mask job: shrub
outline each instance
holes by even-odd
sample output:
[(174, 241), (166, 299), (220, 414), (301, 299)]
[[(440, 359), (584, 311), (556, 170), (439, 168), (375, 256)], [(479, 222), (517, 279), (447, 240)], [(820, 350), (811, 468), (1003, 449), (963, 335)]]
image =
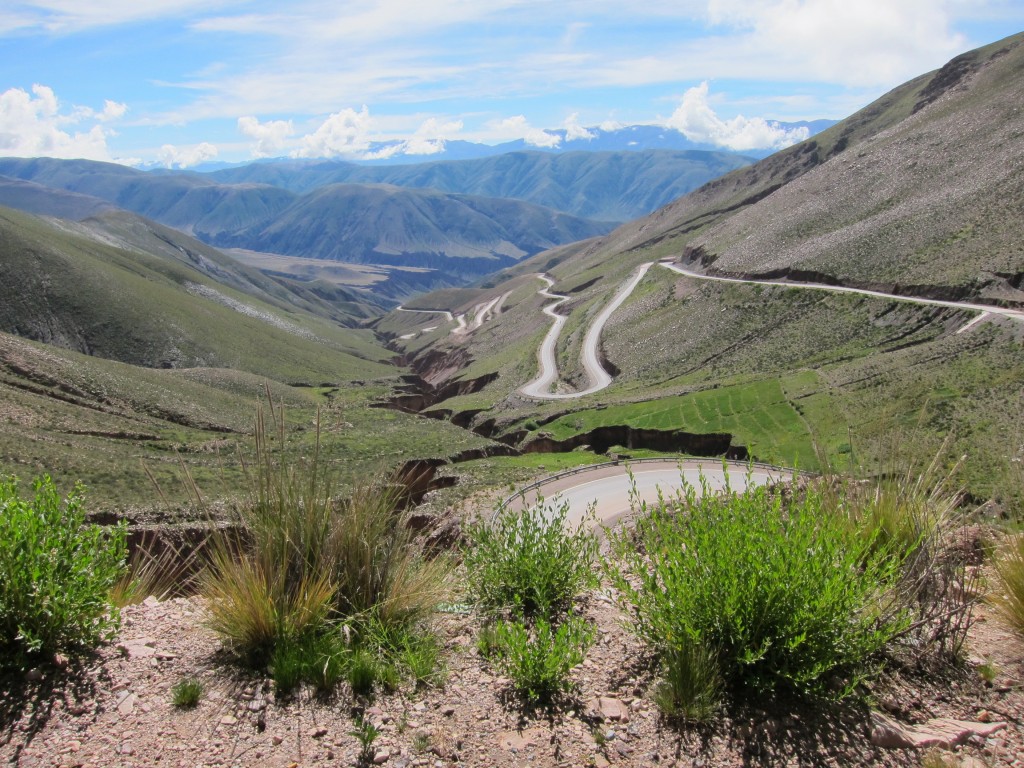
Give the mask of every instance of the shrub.
[(570, 617), (555, 629), (546, 619), (538, 618), (531, 629), (521, 621), (499, 622), (495, 627), (495, 661), (497, 666), (511, 681), (517, 692), (530, 703), (549, 703), (559, 694), (568, 691), (571, 685), (569, 675), (573, 669), (581, 663), (594, 638), (594, 627), (580, 617)]
[(187, 678), (179, 681), (172, 686), (172, 703), (174, 707), (181, 709), (191, 709), (197, 706), (204, 692), (204, 687), (201, 681), (195, 678)]
[(503, 506), (499, 508), (493, 521), (477, 521), (469, 526), (467, 532), (468, 546), (464, 554), (468, 577), (468, 587), (474, 601), (486, 610), (510, 610), (518, 616), (541, 615), (550, 618), (588, 588), (597, 584), (597, 577), (593, 565), (599, 544), (584, 519), (572, 532), (566, 529), (568, 502), (557, 505), (543, 500), (519, 512)]
[(34, 497), (27, 501), (20, 498), (16, 478), (0, 480), (0, 646), (6, 659), (14, 660), (24, 656), (73, 651), (92, 647), (114, 635), (118, 625), (119, 613), (109, 602), (111, 589), (125, 569), (126, 547), (126, 530), (123, 525), (108, 530), (86, 523), (81, 488), (77, 486), (65, 499), (61, 499), (50, 477), (44, 476), (33, 483)]
[(872, 657), (908, 624), (904, 613), (893, 607), (890, 597), (901, 576), (901, 558), (871, 535), (862, 535), (832, 511), (827, 495), (811, 485), (805, 491), (792, 486), (787, 493), (760, 487), (714, 494), (702, 479), (700, 490), (686, 483), (677, 507), (663, 503), (637, 522), (638, 550), (626, 535), (617, 536), (616, 544), (622, 565), (609, 570), (624, 605), (635, 616), (637, 633), (671, 664), (692, 646), (716, 649), (718, 665), (726, 684), (764, 691), (781, 687), (841, 697), (872, 671)]

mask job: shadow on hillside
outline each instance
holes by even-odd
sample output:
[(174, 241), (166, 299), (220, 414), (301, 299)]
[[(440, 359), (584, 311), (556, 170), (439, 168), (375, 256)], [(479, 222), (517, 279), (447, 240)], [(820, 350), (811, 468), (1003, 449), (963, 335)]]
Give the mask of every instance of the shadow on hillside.
[(0, 669), (0, 762), (22, 765), (22, 753), (45, 726), (56, 711), (65, 710), (75, 715), (93, 712), (103, 672), (98, 675), (89, 668), (96, 659), (88, 656), (74, 659), (63, 665), (46, 665), (29, 671)]

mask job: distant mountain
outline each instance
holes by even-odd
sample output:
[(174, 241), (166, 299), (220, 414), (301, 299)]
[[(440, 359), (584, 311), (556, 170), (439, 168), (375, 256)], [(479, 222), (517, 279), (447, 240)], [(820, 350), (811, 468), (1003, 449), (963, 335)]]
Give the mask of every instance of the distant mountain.
[[(112, 164), (83, 161), (0, 158), (0, 173), (64, 191), (64, 195), (51, 197), (47, 211), (36, 186), (25, 200), (35, 200), (32, 210), (55, 215), (71, 210), (67, 191), (77, 193), (76, 206), (91, 214), (86, 194), (193, 235), (210, 244), (323, 259), (429, 268), (438, 272), (433, 285), (452, 285), (494, 270), (555, 245), (606, 233), (611, 224), (587, 220), (521, 201), (448, 194), (428, 189), (406, 189), (358, 184), (329, 186), (301, 195), (269, 184), (221, 183), (211, 177), (187, 173), (148, 173)], [(19, 196), (12, 186), (7, 201), (20, 207)]]
[(753, 161), (748, 157), (728, 152), (649, 150), (641, 151), (543, 153), (536, 151), (516, 151), (481, 159), (370, 167), (342, 161), (325, 160), (260, 162), (210, 173), (205, 175), (222, 183), (246, 183), (268, 185), (301, 193), (330, 183), (379, 183), (418, 188), (428, 188), (453, 193), (517, 199), (591, 219), (622, 222), (648, 213), (713, 179)]
[[(589, 152), (665, 150), (680, 151), (695, 150), (715, 152), (729, 152), (721, 146), (709, 143), (693, 141), (677, 130), (658, 125), (633, 125), (610, 128), (590, 127), (573, 133), (573, 138), (565, 128), (545, 130), (554, 146), (540, 147), (523, 139), (491, 145), (455, 140), (438, 143), (438, 152), (430, 155), (408, 154), (404, 143), (397, 141), (373, 143), (366, 154), (378, 158), (359, 160), (360, 164), (375, 166), (414, 163), (429, 161), (469, 160), (502, 155), (510, 152), (535, 151), (551, 154), (582, 151)], [(835, 124), (835, 120), (820, 120), (792, 122), (770, 121), (772, 125), (785, 130), (806, 128), (811, 136)], [(743, 151), (746, 156), (762, 158), (774, 153), (773, 149)], [(215, 170), (212, 164), (200, 170)]]
[(228, 233), (198, 233), (217, 246), (264, 250), (275, 253), (351, 262), (425, 267), (454, 276), (483, 275), (555, 245), (606, 233), (611, 227), (514, 200), (447, 194), (427, 189), (409, 189), (388, 185), (339, 184), (323, 187), (297, 198), (290, 206), (262, 222)]

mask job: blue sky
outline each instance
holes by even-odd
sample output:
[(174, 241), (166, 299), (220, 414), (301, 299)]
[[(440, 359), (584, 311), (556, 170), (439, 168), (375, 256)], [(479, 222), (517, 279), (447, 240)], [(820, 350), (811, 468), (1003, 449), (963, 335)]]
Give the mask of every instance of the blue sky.
[(365, 158), (380, 141), (401, 141), (401, 151), (427, 159), (448, 139), (494, 143), (521, 138), (537, 146), (551, 146), (559, 127), (582, 136), (586, 126), (658, 124), (734, 150), (784, 145), (799, 137), (781, 132), (765, 121), (844, 117), (903, 81), (942, 65), (955, 54), (1024, 30), (1024, 0), (647, 0), (639, 5), (601, 0), (47, 0), (38, 2), (0, 1), (0, 155), (78, 157), (134, 163), (155, 162), (182, 167), (204, 160), (239, 161), (262, 156)]

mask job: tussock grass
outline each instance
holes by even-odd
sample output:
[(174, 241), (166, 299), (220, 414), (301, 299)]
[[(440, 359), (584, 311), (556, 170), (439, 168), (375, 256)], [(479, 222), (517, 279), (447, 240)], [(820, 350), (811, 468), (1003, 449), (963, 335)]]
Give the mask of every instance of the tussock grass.
[(1008, 537), (993, 559), (993, 566), (995, 573), (992, 590), (989, 599), (1006, 622), (1019, 633), (1024, 634), (1024, 537), (1017, 535)]
[(448, 563), (442, 559), (426, 560), (415, 546), (400, 505), (400, 487), (381, 478), (370, 479), (344, 499), (335, 497), (336, 484), (321, 457), (319, 435), (307, 457), (296, 457), (286, 450), (283, 408), (270, 409), (270, 424), (262, 406), (257, 412), (255, 456), (245, 469), (250, 491), (248, 501), (238, 509), (237, 533), (215, 536), (208, 567), (199, 581), (209, 604), (208, 624), (246, 661), (257, 666), (269, 665), (278, 688), (285, 692), (306, 681), (328, 688), (347, 674), (356, 690), (367, 687), (360, 669), (373, 667), (372, 680), (389, 682), (398, 676), (378, 663), (385, 654), (377, 649), (382, 632), (419, 631), (447, 590)]

